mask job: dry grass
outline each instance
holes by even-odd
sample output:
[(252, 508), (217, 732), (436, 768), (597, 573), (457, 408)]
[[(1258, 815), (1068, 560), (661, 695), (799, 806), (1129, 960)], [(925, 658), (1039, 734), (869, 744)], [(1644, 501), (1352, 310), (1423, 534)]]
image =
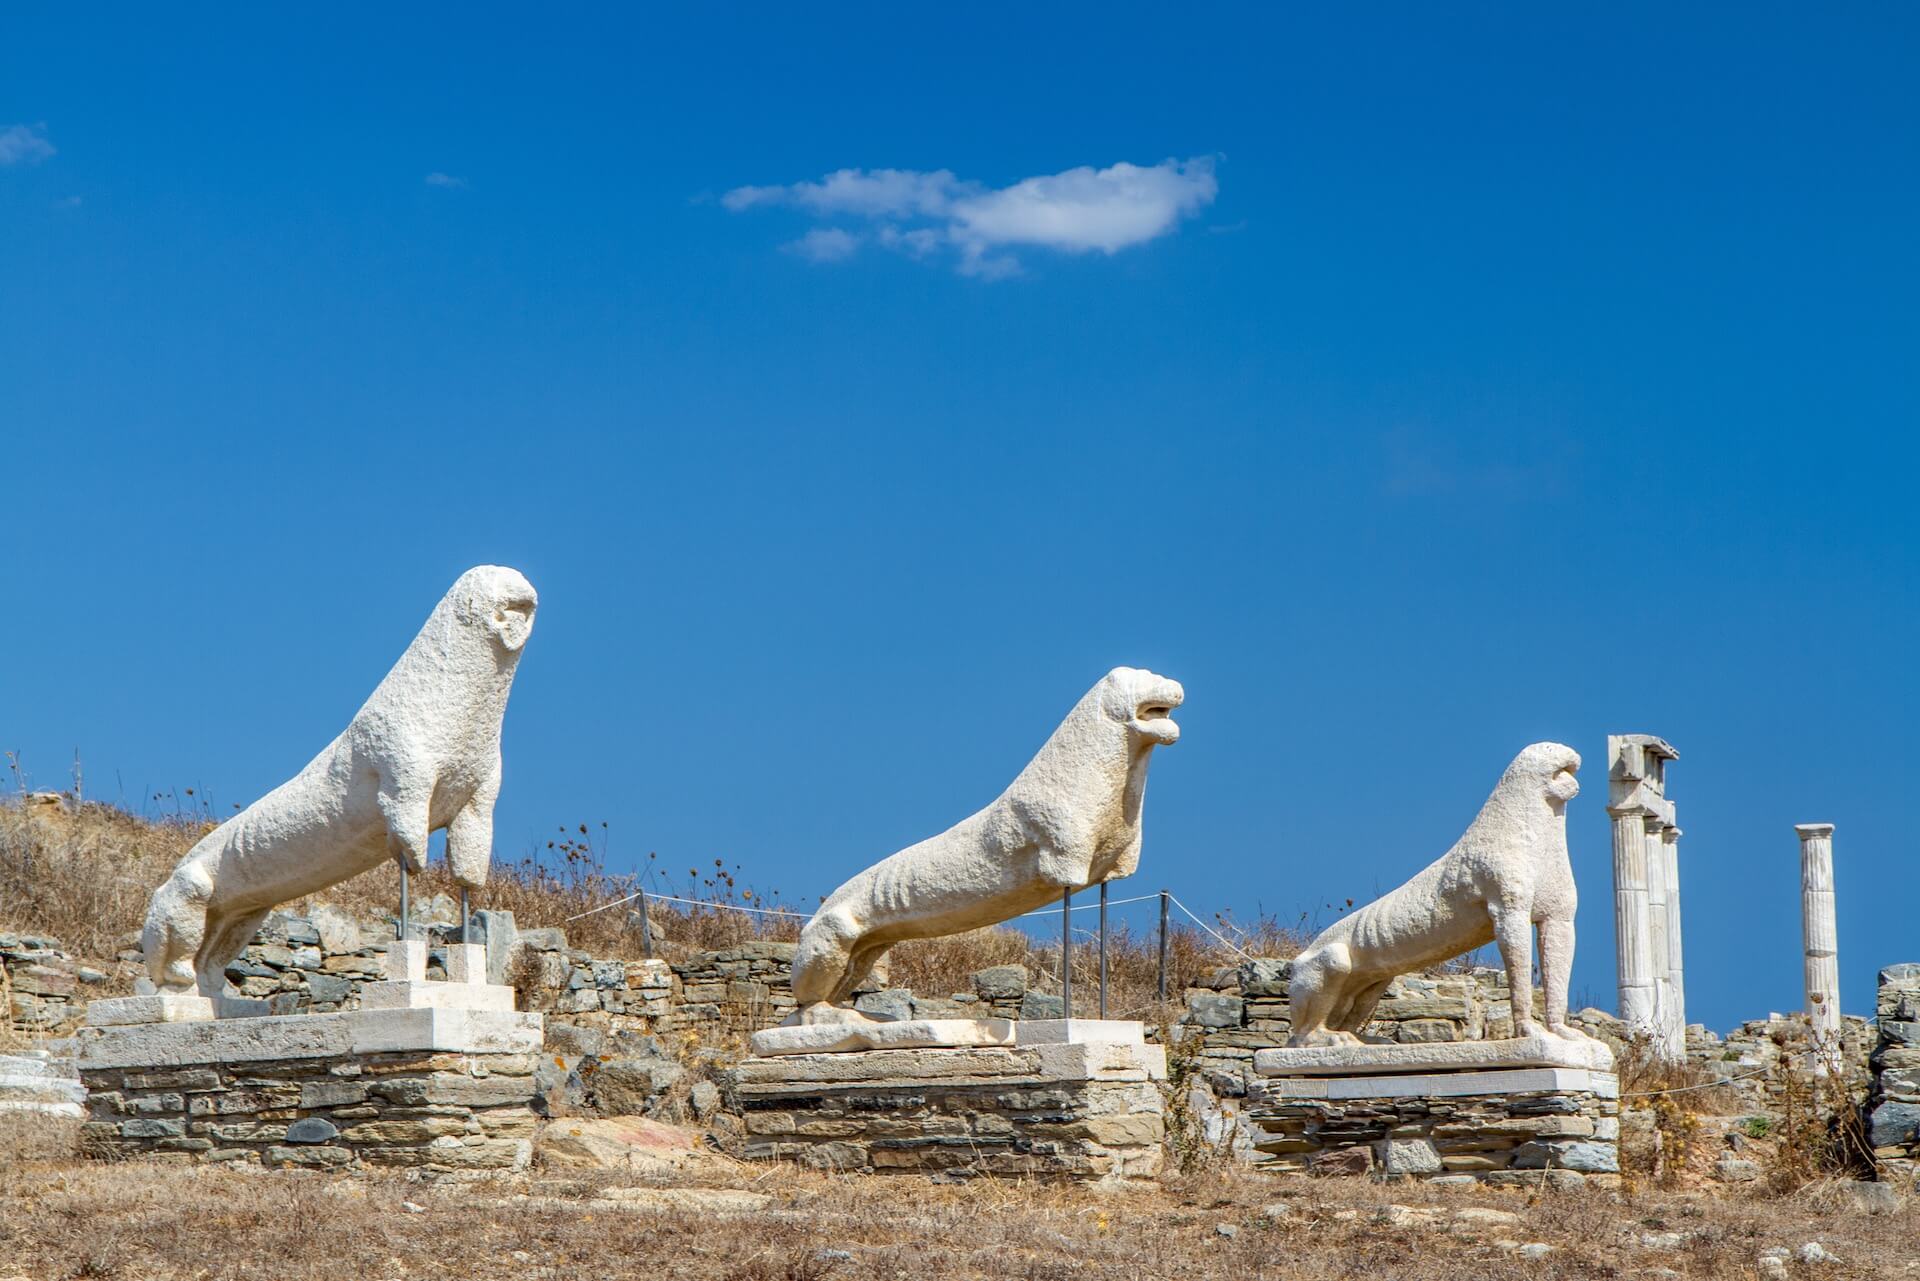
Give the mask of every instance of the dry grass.
[(53, 935), (77, 956), (112, 958), (121, 937), (140, 926), (149, 895), (211, 823), (191, 814), (150, 821), (109, 806), (90, 803), (71, 811), (42, 814), (16, 804), (0, 804), (0, 928)]
[[(650, 855), (641, 876), (607, 871), (603, 829), (583, 823), (560, 829), (544, 847), (516, 862), (499, 862), (472, 907), (511, 911), (523, 928), (564, 925), (571, 944), (599, 957), (639, 959), (643, 944), (629, 903), (596, 911), (640, 888), (695, 902), (648, 901), (656, 954), (671, 959), (759, 940), (795, 940), (807, 911), (742, 883), (738, 865), (688, 869), (683, 880)], [(143, 919), (148, 896), (196, 840), (213, 826), (213, 815), (187, 811), (152, 819), (96, 802), (43, 816), (17, 804), (0, 803), (0, 928), (51, 934), (79, 957), (108, 959)], [(888, 956), (888, 982), (931, 997), (966, 991), (971, 973), (992, 965), (1024, 964), (1036, 990), (1059, 992), (1059, 943), (1010, 928), (990, 928), (952, 937), (903, 943)], [(1193, 925), (1177, 923), (1168, 932), (1168, 997), (1177, 1003), (1184, 990), (1247, 955), (1291, 957), (1305, 941), (1302, 932), (1265, 917), (1241, 927), (1222, 914), (1209, 924), (1238, 943), (1237, 951)], [(1108, 935), (1109, 1011), (1118, 1018), (1157, 1015), (1158, 930), (1113, 921)], [(400, 896), (397, 866), (386, 864), (292, 907), (302, 911), (323, 900), (365, 917), (393, 912)], [(1095, 913), (1075, 909), (1075, 1012), (1091, 1014), (1097, 998), (1098, 951), (1089, 937)], [(409, 886), (416, 902), (459, 892), (443, 862), (437, 861)]]
[[(1914, 1209), (1868, 1218), (1829, 1193), (1736, 1200), (1656, 1193), (1480, 1191), (1267, 1176), (1250, 1170), (1212, 1171), (1122, 1193), (994, 1181), (944, 1185), (916, 1177), (829, 1176), (782, 1167), (743, 1167), (737, 1176), (696, 1181), (770, 1194), (767, 1208), (733, 1215), (702, 1206), (623, 1208), (603, 1195), (633, 1175), (529, 1176), (434, 1184), (387, 1174), (355, 1177), (89, 1162), (0, 1150), (0, 1277), (67, 1278), (335, 1281), (339, 1278), (728, 1278), (1173, 1278), (1406, 1279), (1471, 1276), (1482, 1281), (1642, 1275), (1751, 1279), (1759, 1251), (1819, 1241), (1843, 1262), (1816, 1267), (1822, 1278), (1917, 1275), (1910, 1242), (1920, 1221)], [(1518, 1221), (1475, 1226), (1453, 1215), (1474, 1208), (1510, 1212)], [(1544, 1261), (1526, 1260), (1514, 1247), (1532, 1241), (1553, 1247)], [(1672, 1233), (1679, 1240), (1646, 1245), (1646, 1235)], [(1792, 1263), (1793, 1276), (1817, 1271)]]

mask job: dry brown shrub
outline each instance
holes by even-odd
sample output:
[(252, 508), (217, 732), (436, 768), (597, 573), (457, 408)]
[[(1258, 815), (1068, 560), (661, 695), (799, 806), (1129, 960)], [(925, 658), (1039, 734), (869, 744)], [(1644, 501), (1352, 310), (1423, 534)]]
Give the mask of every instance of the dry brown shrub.
[(0, 928), (53, 935), (75, 955), (111, 958), (123, 936), (140, 927), (149, 895), (210, 824), (195, 815), (151, 821), (104, 804), (90, 803), (45, 815), (16, 804), (0, 804)]

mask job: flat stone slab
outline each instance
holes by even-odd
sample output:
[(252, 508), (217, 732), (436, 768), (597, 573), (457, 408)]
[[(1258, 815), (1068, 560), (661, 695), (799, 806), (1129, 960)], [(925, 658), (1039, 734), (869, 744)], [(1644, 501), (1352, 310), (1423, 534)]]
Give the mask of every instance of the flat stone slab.
[(1570, 1040), (1554, 1036), (1541, 1035), (1499, 1040), (1312, 1047), (1281, 1047), (1258, 1050), (1253, 1057), (1254, 1073), (1266, 1077), (1333, 1076), (1384, 1076), (1396, 1074), (1427, 1074), (1535, 1067), (1557, 1067), (1611, 1073), (1615, 1065), (1612, 1051), (1598, 1040)]
[(347, 1055), (406, 1052), (520, 1053), (541, 1051), (544, 1039), (542, 1015), (530, 1013), (427, 1008), (356, 1011), (80, 1028), (74, 1039), (76, 1065), (80, 1070), (309, 1059)]
[(1518, 1069), (1367, 1076), (1281, 1077), (1253, 1083), (1254, 1101), (1389, 1099), (1407, 1097), (1458, 1097), (1472, 1095), (1513, 1095), (1535, 1093), (1586, 1092), (1602, 1098), (1618, 1098), (1618, 1078), (1614, 1073), (1582, 1068), (1535, 1067)]
[(1069, 1018), (1024, 1020), (1017, 1021), (1015, 1045), (1022, 1046), (1049, 1044), (1119, 1044), (1140, 1046), (1145, 1044), (1144, 1025), (1138, 1021)]
[(920, 1019), (784, 1026), (765, 1029), (751, 1035), (749, 1043), (752, 1054), (764, 1057), (904, 1049), (1015, 1045), (1015, 1022), (1003, 1018), (981, 1019)]
[(360, 1008), (364, 1010), (391, 1009), (463, 1009), (508, 1012), (514, 1011), (516, 992), (511, 986), (480, 983), (450, 982), (432, 982), (421, 980), (392, 980), (364, 984), (360, 990)]
[(266, 1016), (269, 1010), (268, 1001), (223, 996), (217, 1000), (193, 994), (153, 994), (99, 999), (88, 1002), (85, 1021), (88, 1026), (120, 1026), (140, 1024), (209, 1021), (218, 1018), (244, 1018)]
[(733, 1069), (742, 1094), (874, 1087), (953, 1087), (1095, 1081), (1142, 1082), (1166, 1078), (1164, 1047), (1122, 1042), (1052, 1042), (1024, 1046), (946, 1046), (748, 1057)]

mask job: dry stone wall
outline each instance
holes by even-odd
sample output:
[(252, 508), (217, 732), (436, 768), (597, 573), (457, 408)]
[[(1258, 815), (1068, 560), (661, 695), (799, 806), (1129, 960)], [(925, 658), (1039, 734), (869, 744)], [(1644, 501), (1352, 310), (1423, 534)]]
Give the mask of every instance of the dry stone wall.
[(1883, 1177), (1913, 1186), (1920, 1164), (1920, 964), (1907, 963), (1888, 967), (1879, 973), (1877, 1003), (1878, 1038), (1872, 1056), (1873, 1079), (1868, 1106), (1869, 1138)]
[(82, 1142), (92, 1156), (138, 1156), (180, 1163), (229, 1163), (338, 1170), (366, 1166), (399, 1167), (435, 1172), (522, 1169), (529, 1160), (537, 1119), (531, 1107), (537, 1054), (405, 1053), (157, 1069), (84, 1070), (89, 1121), (82, 1126)]
[(1265, 1156), (1264, 1168), (1322, 1174), (1366, 1174), (1479, 1181), (1492, 1184), (1538, 1182), (1549, 1171), (1561, 1172), (1555, 1182), (1580, 1182), (1591, 1176), (1618, 1175), (1619, 1100), (1592, 1090), (1560, 1089), (1462, 1096), (1432, 1095), (1333, 1100), (1274, 1097), (1264, 1084), (1255, 1086), (1248, 1104), (1248, 1118), (1265, 1133), (1253, 1146)]
[(40, 935), (0, 932), (0, 1006), (4, 1007), (8, 1029), (33, 1036), (57, 1036), (66, 1034), (81, 1023), (90, 990), (109, 981), (109, 974), (80, 963), (63, 950), (57, 939)]

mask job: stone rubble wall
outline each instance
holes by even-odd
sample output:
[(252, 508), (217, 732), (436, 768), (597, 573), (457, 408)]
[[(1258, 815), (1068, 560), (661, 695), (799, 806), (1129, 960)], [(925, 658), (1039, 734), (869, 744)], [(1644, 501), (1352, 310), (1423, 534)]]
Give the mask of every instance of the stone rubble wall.
[[(818, 1168), (867, 1173), (1010, 1177), (1089, 1182), (1152, 1178), (1160, 1172), (1165, 1126), (1161, 1091), (1143, 1072), (1126, 1074), (1135, 1079), (1064, 1079), (1044, 1064), (1045, 1055), (1025, 1048), (980, 1047), (971, 1049), (877, 1051), (748, 1061), (728, 1082), (732, 1105), (743, 1117), (747, 1138), (741, 1155), (749, 1159), (780, 1159)], [(810, 1074), (815, 1059), (827, 1062), (817, 1075)], [(857, 1082), (846, 1075), (857, 1058)]]
[(1878, 1037), (1872, 1056), (1873, 1080), (1868, 1101), (1869, 1138), (1883, 1178), (1913, 1186), (1920, 1171), (1920, 964), (1908, 963), (1884, 968), (1878, 975), (1877, 1013)]
[(1491, 1184), (1538, 1182), (1551, 1169), (1557, 1184), (1582, 1183), (1589, 1177), (1618, 1175), (1619, 1101), (1583, 1089), (1513, 1094), (1320, 1100), (1272, 1098), (1257, 1084), (1247, 1102), (1247, 1118), (1265, 1134), (1253, 1146), (1265, 1156), (1262, 1169), (1319, 1174), (1362, 1174), (1471, 1180)]
[(110, 975), (79, 963), (65, 952), (57, 940), (46, 936), (0, 932), (0, 1009), (4, 1009), (7, 1030), (35, 1036), (61, 1036), (69, 1033), (82, 1022), (89, 988), (108, 982)]
[[(1188, 989), (1176, 1034), (1198, 1037), (1197, 1065), (1212, 1089), (1222, 1097), (1242, 1097), (1259, 1079), (1251, 1070), (1255, 1051), (1285, 1045), (1291, 1031), (1289, 1000), (1291, 961), (1261, 957), (1217, 970), (1201, 985)], [(1483, 967), (1450, 974), (1401, 976), (1384, 993), (1362, 1039), (1405, 1044), (1502, 1039), (1513, 1035), (1511, 992), (1504, 969)], [(1569, 1021), (1589, 1034), (1619, 1044), (1619, 1022), (1612, 1016), (1591, 1008), (1571, 1015)], [(1536, 1011), (1544, 1012), (1544, 998), (1537, 989), (1533, 994)]]
[[(1687, 1028), (1688, 1065), (1698, 1072), (1725, 1082), (1725, 1089), (1742, 1112), (1778, 1115), (1783, 1109), (1789, 1068), (1802, 1088), (1816, 1081), (1816, 1061), (1810, 1050), (1810, 1025), (1805, 1015), (1770, 1013), (1765, 1019), (1749, 1020), (1722, 1037), (1697, 1024)], [(1841, 1055), (1851, 1096), (1864, 1097), (1871, 1080), (1869, 1061), (1874, 1043), (1873, 1025), (1866, 1019), (1850, 1016), (1843, 1018)]]
[(339, 1170), (367, 1166), (401, 1167), (434, 1172), (522, 1169), (530, 1159), (537, 1118), (531, 1107), (537, 1054), (391, 1053), (192, 1067), (83, 1070), (89, 1120), (82, 1128), (82, 1145), (90, 1155), (109, 1158), (135, 1156), (184, 1164), (234, 1162), (254, 1165)]

